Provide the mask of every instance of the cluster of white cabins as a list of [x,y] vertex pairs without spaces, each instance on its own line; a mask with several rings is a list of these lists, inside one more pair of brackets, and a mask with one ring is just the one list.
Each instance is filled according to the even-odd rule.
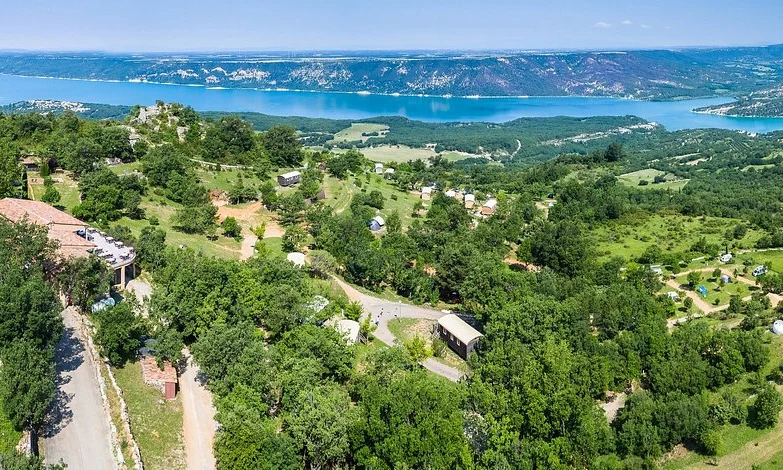
[[[464,207],[469,210],[472,210],[476,208],[476,198],[474,194],[464,191],[451,189],[444,192],[445,196],[455,199],[463,203]],[[488,217],[496,212],[498,205],[498,201],[494,198],[490,198],[482,204],[476,213],[477,216]],[[421,188],[421,200],[431,200],[436,189],[432,186],[425,186]]]

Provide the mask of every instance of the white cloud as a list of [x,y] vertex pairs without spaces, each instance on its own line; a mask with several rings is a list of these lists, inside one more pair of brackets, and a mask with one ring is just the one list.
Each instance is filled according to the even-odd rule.
[[621,24],[628,26],[633,25],[633,22],[630,20],[626,19],[621,22]]
[[598,28],[610,28],[612,25],[609,23],[603,21],[599,21],[593,25],[593,27]]
[[640,24],[641,28],[646,29],[651,29],[652,27],[646,24]]

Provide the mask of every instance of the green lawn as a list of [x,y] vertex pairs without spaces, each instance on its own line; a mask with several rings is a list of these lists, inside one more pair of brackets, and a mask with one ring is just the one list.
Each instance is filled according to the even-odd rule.
[[[644,169],[633,172],[624,174],[617,177],[620,182],[628,186],[632,186],[641,189],[670,189],[676,191],[681,189],[690,181],[686,179],[677,179],[675,176],[656,169]],[[662,183],[653,183],[655,176],[666,176],[666,181]],[[649,184],[642,186],[638,183],[643,180],[647,181]]]
[[218,171],[208,170],[202,167],[196,167],[196,173],[203,185],[211,190],[215,189],[218,190],[229,191],[241,177],[245,186],[253,186],[258,187],[262,182],[259,178],[250,171],[244,170],[224,170]]
[[204,235],[183,233],[175,230],[171,224],[171,219],[179,205],[167,200],[165,205],[160,202],[164,199],[156,196],[144,196],[141,206],[146,211],[146,219],[140,220],[135,220],[124,217],[116,223],[127,226],[133,232],[134,236],[138,236],[143,228],[149,225],[149,216],[156,216],[159,221],[159,227],[167,232],[166,243],[175,246],[183,245],[202,252],[207,255],[233,259],[239,259],[241,242],[220,235],[214,240],[210,240]]
[[[723,237],[726,231],[742,221],[733,219],[709,217],[689,217],[674,213],[638,214],[627,215],[622,219],[601,225],[591,231],[591,236],[599,255],[605,257],[620,255],[630,259],[637,258],[649,245],[658,244],[664,252],[679,252],[688,251],[694,242],[705,236],[708,243],[725,244]],[[734,242],[737,248],[752,248],[763,233],[757,230],[749,229],[743,239]]]
[[15,430],[13,425],[7,417],[0,403],[0,452],[6,452],[14,449],[21,439],[22,433]]
[[[51,176],[54,181],[54,186],[60,194],[61,198],[57,205],[69,212],[79,203],[79,195],[78,184],[69,175],[62,173],[56,173]],[[28,191],[30,199],[39,200],[43,195],[45,191],[45,187],[42,182],[39,184],[34,184],[30,183],[28,186]],[[41,178],[37,173],[29,173],[29,180]]]
[[751,260],[752,263],[748,272],[747,277],[753,280],[752,271],[757,265],[765,264],[773,271],[779,273],[783,272],[783,250],[772,250],[768,251],[751,253],[745,253],[736,257],[736,262],[741,264],[746,260]]
[[377,132],[382,134],[379,136],[373,136],[378,137],[385,136],[385,131],[388,131],[389,127],[387,125],[371,123],[352,123],[350,127],[342,130],[335,134],[332,142],[345,142],[366,141],[369,137],[362,136],[362,133],[370,133]]
[[403,163],[412,160],[426,160],[437,155],[433,150],[422,148],[413,148],[403,145],[382,145],[380,146],[371,147],[360,149],[365,157],[372,161],[384,163],[389,162]]
[[[393,211],[397,210],[401,217],[403,226],[409,226],[413,219],[411,215],[414,204],[420,199],[414,195],[399,189],[379,175],[370,173],[356,177],[350,177],[342,181],[329,176],[325,177],[323,186],[327,197],[325,202],[333,207],[338,214],[347,209],[353,196],[363,190],[367,193],[377,189],[385,197],[384,205],[380,212],[382,217],[387,218]],[[357,187],[353,181],[358,178],[361,183],[361,188]],[[396,200],[391,198],[396,195]]]
[[151,469],[186,469],[183,432],[183,416],[181,399],[165,400],[160,391],[144,383],[139,363],[128,363],[123,369],[112,369],[128,407],[132,432],[139,446],[144,466]]

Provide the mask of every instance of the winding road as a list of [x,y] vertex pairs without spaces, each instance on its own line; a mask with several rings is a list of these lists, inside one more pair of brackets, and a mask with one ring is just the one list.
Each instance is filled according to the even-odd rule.
[[[388,327],[389,321],[399,318],[424,319],[436,321],[447,313],[445,313],[434,309],[381,299],[363,293],[341,280],[335,277],[335,281],[352,301],[358,301],[362,306],[365,312],[361,320],[365,319],[369,314],[372,321],[377,327],[373,334],[380,341],[390,346],[395,345],[396,338]],[[428,358],[420,364],[432,372],[453,381],[458,381],[462,375],[461,371],[437,361],[432,358]]]
[[85,348],[85,340],[75,310],[71,306],[61,313],[65,328],[62,337],[56,346],[56,368],[58,376],[58,387],[50,423],[41,434],[46,463],[53,464],[62,459],[70,470],[87,469],[112,469],[117,467],[110,440],[110,419],[104,408],[97,377],[99,366]]

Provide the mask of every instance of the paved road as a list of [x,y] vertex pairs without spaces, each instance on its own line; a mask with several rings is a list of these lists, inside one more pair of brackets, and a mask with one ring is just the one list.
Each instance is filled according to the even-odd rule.
[[96,363],[85,349],[85,340],[78,326],[77,313],[70,307],[62,312],[65,329],[64,333],[56,348],[56,355],[58,378],[58,393],[51,422],[42,434],[42,445],[47,463],[55,463],[61,459],[67,464],[69,470],[90,469],[116,469],[116,462],[113,456],[110,440],[109,418],[105,413],[97,379]]
[[213,443],[217,425],[214,419],[215,409],[212,403],[212,397],[210,393],[198,379],[198,367],[193,364],[189,352],[185,349],[186,366],[179,380],[181,398],[183,405],[183,414],[184,436],[187,464],[188,470],[210,470],[216,468],[216,463],[213,453]]
[[[396,339],[388,327],[388,322],[400,318],[405,318],[437,320],[446,314],[434,309],[385,300],[362,293],[338,278],[333,278],[351,300],[360,302],[365,311],[362,320],[369,314],[373,323],[377,323],[377,328],[373,334],[377,339],[392,347],[395,343]],[[462,372],[455,368],[451,367],[430,358],[421,363],[425,368],[452,381],[457,381],[462,376]]]

